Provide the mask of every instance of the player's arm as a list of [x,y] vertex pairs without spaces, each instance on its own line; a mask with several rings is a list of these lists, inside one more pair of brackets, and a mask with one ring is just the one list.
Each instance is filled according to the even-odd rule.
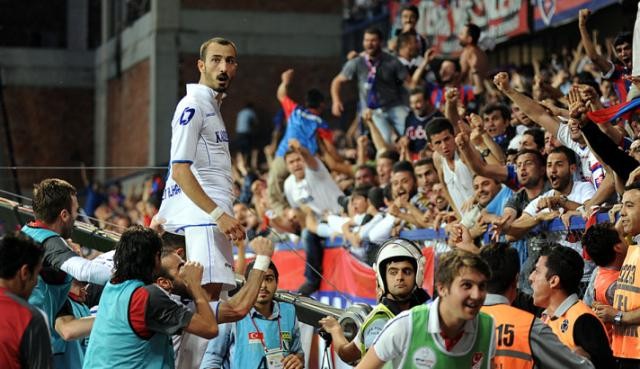
[[[250,271],[246,282],[239,291],[226,301],[221,301],[218,308],[217,319],[218,323],[226,323],[238,321],[246,316],[256,301],[260,287],[262,283],[265,271],[254,266],[254,268]],[[273,244],[269,239],[262,237],[257,237],[252,240],[250,244],[251,247],[258,257],[262,256],[261,260],[268,265],[274,249]]]
[[243,240],[245,236],[244,228],[235,218],[225,212],[217,211],[218,205],[206,194],[194,175],[191,171],[191,163],[177,162],[172,163],[172,177],[186,196],[200,208],[208,214],[210,214],[220,229],[225,235],[233,240]]
[[77,318],[73,314],[72,309],[69,301],[67,301],[55,319],[55,329],[62,339],[66,341],[74,340],[90,336],[95,318],[94,316]]

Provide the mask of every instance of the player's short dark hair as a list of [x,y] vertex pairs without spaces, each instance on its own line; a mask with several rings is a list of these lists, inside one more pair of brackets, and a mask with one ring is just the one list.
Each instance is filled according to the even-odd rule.
[[489,245],[481,249],[480,255],[485,262],[489,265],[491,272],[491,277],[488,282],[487,289],[489,293],[498,294],[504,294],[516,279],[520,269],[520,263],[517,250],[506,243],[501,242]]
[[583,275],[584,261],[581,255],[577,252],[569,247],[557,244],[543,248],[539,257],[546,256],[547,258],[546,262],[547,272],[545,277],[548,281],[554,275],[559,276],[561,288],[569,295],[578,292],[579,286]]
[[137,225],[135,225],[126,229],[122,234],[120,239],[116,245],[116,251],[114,257],[114,265],[115,271],[113,277],[114,281],[118,283],[133,279],[137,279],[149,284],[153,282],[153,276],[157,259],[161,252],[162,248],[162,242],[159,236],[154,230]]
[[29,237],[20,233],[6,234],[0,241],[0,278],[5,279],[10,279],[14,278],[20,269],[25,265],[27,265],[28,270],[33,273],[35,269],[42,261],[44,254],[44,248]]
[[33,210],[37,219],[49,223],[53,223],[58,217],[61,211],[65,209],[71,213],[72,200],[72,196],[76,196],[77,192],[74,186],[61,179],[54,178],[50,178],[42,181],[34,186],[33,193]]

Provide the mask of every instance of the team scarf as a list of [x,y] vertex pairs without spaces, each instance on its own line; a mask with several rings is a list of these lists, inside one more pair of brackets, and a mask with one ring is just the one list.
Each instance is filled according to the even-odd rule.
[[610,106],[610,107],[587,113],[587,117],[592,121],[596,123],[600,124],[613,121],[621,117],[628,121],[631,117],[631,114],[636,110],[640,109],[640,96],[630,101],[625,102],[615,105]]

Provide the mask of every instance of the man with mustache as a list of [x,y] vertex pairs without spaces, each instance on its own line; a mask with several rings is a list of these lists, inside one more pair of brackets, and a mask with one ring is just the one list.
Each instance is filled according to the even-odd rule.
[[170,169],[158,217],[166,220],[164,227],[167,232],[186,235],[186,260],[200,262],[204,267],[202,283],[211,300],[218,300],[221,291],[236,287],[233,269],[232,242],[245,239],[245,228],[234,218],[232,209],[233,199],[231,164],[228,135],[221,114],[220,105],[236,73],[238,65],[235,43],[222,38],[212,38],[202,44],[197,65],[200,72],[199,84],[187,84],[187,94],[178,104],[173,117]]

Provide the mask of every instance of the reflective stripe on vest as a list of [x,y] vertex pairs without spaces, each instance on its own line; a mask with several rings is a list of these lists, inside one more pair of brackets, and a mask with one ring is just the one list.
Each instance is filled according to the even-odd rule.
[[[624,312],[636,310],[640,308],[640,268],[636,268],[640,262],[640,246],[636,245],[631,245],[628,249],[626,257],[620,272],[614,296],[614,301],[613,308]],[[620,358],[640,359],[640,325],[623,325],[619,326],[614,326],[612,341],[612,345],[613,355]]]
[[383,304],[381,303],[374,307],[374,308],[365,319],[365,321],[362,325],[358,333],[360,336],[360,347],[361,357],[364,357],[366,350],[364,339],[364,333],[366,329],[371,323],[380,318],[385,318],[389,320],[396,316]]
[[495,305],[484,306],[480,309],[494,318],[496,330],[496,349],[495,362],[497,368],[512,369],[529,369],[533,368],[535,364],[532,355],[530,343],[530,336],[531,328],[535,319],[535,315],[505,304],[497,304]]
[[[573,333],[576,320],[582,315],[587,314],[597,317],[589,307],[588,307],[583,301],[579,300],[562,315],[562,316],[555,319],[547,319],[545,322],[549,325],[552,330],[558,337],[560,341],[571,349],[575,349],[576,345],[573,337]],[[606,333],[606,329],[599,318],[598,320],[602,325],[603,329]]]

